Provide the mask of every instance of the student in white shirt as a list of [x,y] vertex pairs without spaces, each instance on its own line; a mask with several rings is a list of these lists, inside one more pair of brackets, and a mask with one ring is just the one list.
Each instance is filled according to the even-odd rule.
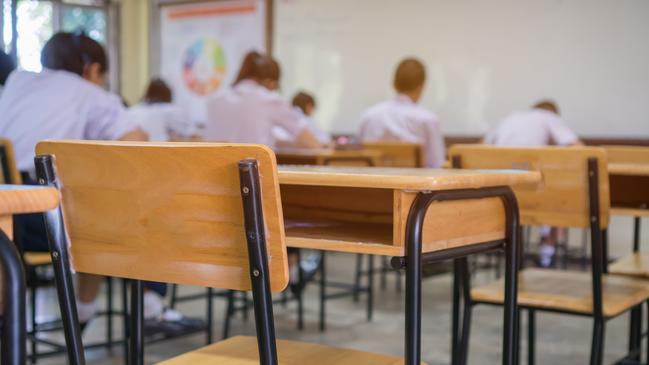
[[[330,134],[322,130],[311,117],[315,108],[315,99],[310,95],[304,92],[299,92],[293,97],[292,104],[297,114],[306,122],[307,126],[318,140],[321,145],[325,146],[330,144],[332,140]],[[289,147],[293,147],[293,142],[291,139],[291,135],[280,127],[273,128],[273,133],[277,142]]]
[[396,97],[372,106],[362,114],[359,135],[362,142],[389,141],[398,141],[416,143],[423,145],[425,156],[425,163],[427,167],[441,167],[445,159],[445,146],[438,119],[435,114],[417,104],[421,97],[426,79],[426,73],[424,65],[418,60],[410,58],[402,61],[398,66],[395,73],[393,85],[397,93]]
[[581,144],[578,137],[565,123],[560,117],[558,108],[554,102],[545,100],[536,104],[529,110],[513,113],[508,116],[491,132],[486,136],[484,142],[488,144],[492,144],[502,146],[516,146],[537,147],[551,145],[569,146]]
[[148,134],[151,141],[190,140],[197,138],[198,131],[198,127],[195,123],[191,123],[189,116],[181,107],[172,103],[173,99],[172,91],[164,81],[160,79],[154,79],[149,83],[145,95],[140,103],[128,109],[128,116],[136,123]]
[[2,90],[10,73],[16,68],[14,62],[10,56],[0,50],[0,95],[2,94]]
[[[582,145],[576,133],[571,130],[561,118],[559,114],[559,109],[553,101],[543,100],[534,105],[530,110],[512,113],[508,116],[491,132],[484,139],[484,143],[502,146],[539,147],[551,145],[567,146]],[[557,242],[567,238],[567,230],[543,226],[542,231],[542,241],[539,253],[539,266],[548,267],[553,264]]]
[[263,144],[274,148],[276,144],[272,129],[277,126],[281,127],[293,137],[299,147],[315,148],[320,146],[319,142],[290,104],[278,94],[270,89],[275,85],[272,74],[273,70],[271,58],[256,52],[250,52],[244,59],[238,76],[233,86],[224,90],[207,103],[207,119],[204,136],[205,140],[226,142]]
[[[70,139],[129,140],[146,141],[148,136],[129,119],[120,98],[102,88],[108,68],[107,58],[103,46],[83,34],[57,33],[48,40],[41,53],[41,59],[44,69],[39,73],[18,71],[11,74],[0,102],[0,135],[11,140],[14,146],[18,167],[22,173],[25,183],[33,183],[33,162],[35,146],[40,141],[46,139]],[[48,251],[47,242],[42,215],[15,215],[15,225],[18,236],[22,237],[23,248],[30,251]],[[78,274],[79,281],[77,306],[79,320],[83,327],[97,312],[96,300],[103,278],[95,275]],[[145,294],[145,318],[151,318],[156,325],[164,322],[156,317],[162,306],[160,298],[150,289]],[[162,286],[158,283],[150,283],[146,287],[154,290]]]

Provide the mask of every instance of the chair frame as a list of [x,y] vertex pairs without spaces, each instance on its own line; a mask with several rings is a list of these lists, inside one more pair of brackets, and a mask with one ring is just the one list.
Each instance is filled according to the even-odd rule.
[[[604,317],[603,310],[602,276],[608,272],[608,265],[607,234],[606,229],[601,229],[600,218],[599,175],[597,158],[592,157],[587,159],[589,208],[592,258],[592,282],[593,314],[576,313],[569,311],[524,306],[520,309],[528,309],[528,364],[535,364],[535,348],[534,343],[536,330],[535,326],[536,322],[535,317],[536,311],[542,311],[577,315],[594,318],[590,363],[596,365],[602,364],[603,360],[606,321],[615,317]],[[467,286],[463,288],[461,297],[464,303],[465,310],[462,327],[463,331],[459,332],[459,326],[453,325],[453,339],[459,344],[458,350],[453,352],[452,364],[466,364],[468,351],[472,308],[478,304],[503,305],[473,300],[470,294],[470,274],[466,265],[456,269],[455,275],[462,277],[462,281]],[[461,164],[460,156],[453,156],[454,167],[459,168]],[[460,295],[454,295],[454,308],[459,305]],[[518,341],[517,334],[516,355],[519,358]],[[640,304],[635,309],[640,308]]]
[[26,316],[25,293],[26,287],[25,280],[25,276],[20,255],[15,245],[7,236],[4,232],[0,231],[0,261],[2,272],[2,293],[4,306],[2,316],[1,364],[4,365],[24,365],[26,360],[26,329],[25,314]]
[[[278,364],[268,264],[258,167],[256,160],[241,160],[239,164],[239,170],[242,200],[253,296],[255,319],[260,359],[260,363],[266,365],[274,365]],[[73,365],[86,365],[75,302],[68,248],[68,242],[65,230],[61,205],[57,209],[44,213],[50,249],[53,259],[54,270],[66,341],[68,345],[68,362]],[[142,365],[144,361],[143,310],[143,286],[141,280],[132,280],[131,289],[131,314],[129,318],[130,333],[128,355],[129,364]],[[51,154],[35,157],[36,170],[40,184],[59,188]]]

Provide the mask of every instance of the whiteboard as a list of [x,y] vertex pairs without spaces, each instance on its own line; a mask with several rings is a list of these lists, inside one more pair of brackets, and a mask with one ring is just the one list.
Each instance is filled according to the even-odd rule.
[[160,75],[170,86],[174,93],[174,102],[185,108],[190,114],[193,121],[204,122],[206,118],[206,101],[222,89],[233,82],[238,72],[242,60],[246,53],[252,50],[264,51],[266,47],[266,5],[264,0],[221,0],[174,4],[162,6],[160,10],[160,51]]
[[485,132],[510,112],[527,108],[542,97],[557,100],[565,121],[581,135],[596,136],[648,138],[649,132],[649,0],[389,0],[280,0],[276,3],[275,15],[274,52],[283,65],[283,91],[288,95],[299,89],[313,91],[319,104],[315,119],[326,129],[336,132],[356,132],[360,115],[367,106],[394,95],[391,87],[394,68],[403,56],[415,55],[426,63],[429,78],[421,103],[438,114],[444,133],[458,135],[478,135]]

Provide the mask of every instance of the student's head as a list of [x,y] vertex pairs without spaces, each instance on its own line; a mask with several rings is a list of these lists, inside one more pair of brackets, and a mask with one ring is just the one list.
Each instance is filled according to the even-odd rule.
[[279,90],[279,82],[281,75],[281,68],[279,63],[275,58],[270,58],[271,65],[269,78],[266,82],[264,86],[265,86],[270,90]]
[[4,85],[9,75],[16,67],[13,59],[2,51],[0,51],[0,86]]
[[550,100],[542,100],[534,105],[532,109],[538,109],[548,111],[553,113],[559,115],[559,109],[555,102],[554,102]]
[[273,67],[271,58],[256,51],[250,51],[244,58],[237,77],[234,83],[235,85],[244,80],[252,80],[263,86],[267,87],[273,75]]
[[310,94],[303,92],[298,92],[294,97],[292,101],[292,105],[296,107],[300,108],[305,115],[310,116],[313,112],[316,106],[315,99]]
[[147,88],[146,93],[143,99],[144,102],[149,104],[162,103],[171,103],[173,98],[172,91],[168,86],[163,80],[158,78],[153,78],[150,82]]
[[83,34],[60,32],[52,36],[46,43],[43,48],[41,55],[41,62],[43,67],[54,70],[62,70],[74,73],[95,84],[102,85],[105,81],[105,76],[108,69],[108,62],[106,54],[103,48],[98,42]]
[[398,93],[407,95],[413,99],[413,101],[417,102],[421,96],[426,78],[426,74],[425,67],[422,62],[414,58],[407,58],[400,62],[396,70],[394,77],[394,82],[393,84],[395,89]]

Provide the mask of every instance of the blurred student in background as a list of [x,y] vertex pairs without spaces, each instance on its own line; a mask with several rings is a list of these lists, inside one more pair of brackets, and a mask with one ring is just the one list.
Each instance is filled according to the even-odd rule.
[[173,103],[173,95],[172,91],[162,79],[155,78],[150,81],[142,101],[128,110],[129,117],[139,125],[148,134],[151,141],[164,141],[197,140],[199,133],[199,128],[195,123],[191,123],[189,116],[182,108]]
[[306,120],[308,125],[312,132],[318,139],[321,144],[325,145],[331,143],[331,136],[326,132],[319,128],[319,127],[312,118],[314,112],[316,107],[316,102],[314,96],[302,91],[296,94],[292,100],[292,104],[297,112]]
[[412,58],[407,58],[400,63],[395,72],[393,85],[397,93],[396,97],[372,106],[363,113],[361,118],[359,136],[362,142],[398,141],[422,144],[424,150],[426,167],[441,167],[445,159],[445,148],[443,136],[440,129],[440,124],[436,115],[418,104],[424,89],[426,78],[426,71],[424,66],[419,60]]
[[15,64],[12,58],[4,52],[0,50],[0,97],[2,94],[2,90],[8,78],[10,73],[16,68]]
[[[73,139],[146,141],[149,137],[128,116],[120,98],[102,88],[108,68],[107,55],[101,45],[85,35],[60,32],[51,37],[44,46],[41,54],[42,72],[17,71],[11,74],[6,84],[0,103],[0,134],[13,142],[18,168],[22,173],[24,183],[35,184],[33,157],[36,144],[44,139]],[[15,235],[21,238],[19,243],[25,251],[49,251],[42,215],[36,214],[15,216]],[[165,291],[164,284],[148,283],[145,295],[145,321],[149,329],[169,328],[178,329],[179,325],[176,320],[183,317],[176,313],[164,313],[161,295],[151,290]],[[79,281],[77,307],[79,320],[83,328],[97,313],[96,301],[103,278],[95,275],[78,274]],[[168,316],[175,320],[166,327]]]
[[[484,143],[502,146],[533,147],[539,147],[551,145],[567,146],[582,145],[582,143],[576,134],[566,124],[559,115],[559,109],[553,101],[544,100],[535,104],[531,109],[510,114],[492,131],[484,139]],[[538,264],[542,267],[554,266],[557,243],[567,241],[567,230],[543,226],[542,231],[541,246],[539,252]]]
[[306,148],[319,147],[320,143],[307,126],[306,122],[295,111],[287,101],[274,91],[278,84],[273,72],[274,68],[272,60],[268,57],[257,52],[250,52],[245,57],[236,80],[232,86],[224,90],[207,103],[207,120],[205,130],[205,140],[241,143],[250,143],[263,144],[275,149],[276,141],[272,131],[273,127],[279,126],[289,133],[297,146]]

